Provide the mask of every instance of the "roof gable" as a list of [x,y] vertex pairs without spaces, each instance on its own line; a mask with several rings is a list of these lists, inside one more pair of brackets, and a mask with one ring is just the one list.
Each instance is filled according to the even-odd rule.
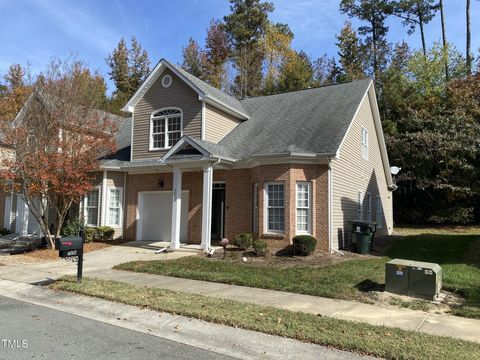
[[200,101],[204,101],[210,103],[227,112],[243,120],[245,120],[249,118],[239,101],[233,97],[210,85],[190,74],[180,67],[169,63],[166,59],[161,59],[140,87],[124,107],[122,111],[132,112],[134,107],[137,105],[140,100],[157,80],[166,68],[171,71],[194,90],[198,95]]

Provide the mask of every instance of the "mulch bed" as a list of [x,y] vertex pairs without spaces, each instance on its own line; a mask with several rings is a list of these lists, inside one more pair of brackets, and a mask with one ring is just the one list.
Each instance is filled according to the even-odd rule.
[[[305,257],[299,256],[287,256],[270,254],[264,257],[256,256],[254,252],[250,250],[243,251],[233,246],[227,247],[226,258],[230,261],[241,262],[243,257],[247,257],[247,262],[255,263],[257,265],[262,265],[269,266],[273,265],[282,267],[305,266],[327,266],[357,258],[362,259],[375,258],[374,256],[357,254],[347,251],[341,251],[341,254],[337,253],[331,254],[321,251],[317,251],[313,254]],[[223,249],[220,249],[215,252],[211,258],[213,260],[223,260]],[[204,256],[203,254],[198,256]]]
[[[48,248],[46,249],[39,249],[11,256],[12,258],[25,261],[37,261],[41,262],[46,261],[51,261],[59,259],[59,255],[58,251],[53,249]],[[87,253],[93,251],[100,250],[111,246],[120,244],[126,241],[122,240],[113,240],[115,241],[103,242],[90,242],[84,244],[84,252]]]

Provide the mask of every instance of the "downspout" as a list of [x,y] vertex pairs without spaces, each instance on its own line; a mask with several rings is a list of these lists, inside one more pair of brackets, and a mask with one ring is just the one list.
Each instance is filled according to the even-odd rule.
[[122,234],[121,238],[124,239],[124,238],[125,218],[127,213],[125,208],[126,200],[126,196],[127,176],[127,172],[124,172],[123,190],[122,207]]
[[328,241],[329,239],[328,247],[328,251],[330,254],[333,253],[332,245],[333,237],[333,203],[332,205],[333,199],[333,193],[332,189],[333,189],[332,183],[333,179],[333,170],[331,162],[333,160],[329,159],[328,164],[328,204]]

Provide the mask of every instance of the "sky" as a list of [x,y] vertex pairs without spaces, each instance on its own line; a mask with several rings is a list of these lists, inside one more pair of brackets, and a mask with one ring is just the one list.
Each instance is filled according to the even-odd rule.
[[[229,2],[225,0],[39,0],[0,0],[0,74],[4,74],[11,63],[28,64],[32,73],[37,73],[44,69],[52,57],[64,58],[74,54],[91,68],[99,71],[107,77],[108,69],[104,59],[115,47],[121,37],[130,38],[134,35],[148,52],[153,66],[162,58],[181,63],[182,48],[191,36],[202,45],[211,18],[221,18],[229,12]],[[303,50],[314,59],[326,53],[336,57],[335,37],[348,17],[339,13],[339,0],[273,0],[275,10],[270,17],[273,22],[287,23],[294,33],[293,48]],[[448,41],[454,43],[463,53],[465,49],[465,0],[444,0]],[[416,32],[409,36],[399,20],[391,18],[387,23],[390,28],[388,38],[390,42],[405,40],[414,48],[420,48],[420,34]],[[472,30],[472,49],[477,52],[480,45],[480,2],[472,1],[471,8]],[[441,40],[440,15],[425,27],[428,45]],[[109,81],[109,92],[113,86]],[[361,23],[354,21],[355,27]]]

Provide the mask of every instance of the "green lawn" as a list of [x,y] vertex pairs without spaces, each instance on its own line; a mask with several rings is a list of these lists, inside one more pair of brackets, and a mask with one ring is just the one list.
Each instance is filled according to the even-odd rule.
[[198,295],[174,292],[160,289],[134,286],[118,282],[84,278],[82,284],[77,284],[72,277],[66,277],[50,285],[53,289],[70,291],[160,311],[172,313],[227,325],[305,341],[335,348],[367,354],[387,359],[436,359],[443,360],[480,358],[480,344],[444,337],[440,337],[392,328],[383,327],[290,311]]
[[132,262],[116,265],[116,269],[141,272],[246,286],[278,290],[325,297],[365,301],[369,302],[368,290],[379,290],[384,282],[384,264],[391,258],[404,258],[439,263],[443,269],[443,283],[445,289],[455,292],[465,298],[465,303],[461,306],[452,309],[453,313],[460,316],[480,318],[480,249],[475,249],[473,245],[480,237],[476,235],[466,235],[462,233],[449,235],[442,233],[440,234],[423,234],[406,236],[391,247],[387,254],[389,257],[369,259],[353,259],[333,265],[316,267],[306,266],[283,267],[272,265],[261,265],[252,262],[246,263],[229,260],[212,260],[201,257],[186,257],[175,260],[163,261]]

